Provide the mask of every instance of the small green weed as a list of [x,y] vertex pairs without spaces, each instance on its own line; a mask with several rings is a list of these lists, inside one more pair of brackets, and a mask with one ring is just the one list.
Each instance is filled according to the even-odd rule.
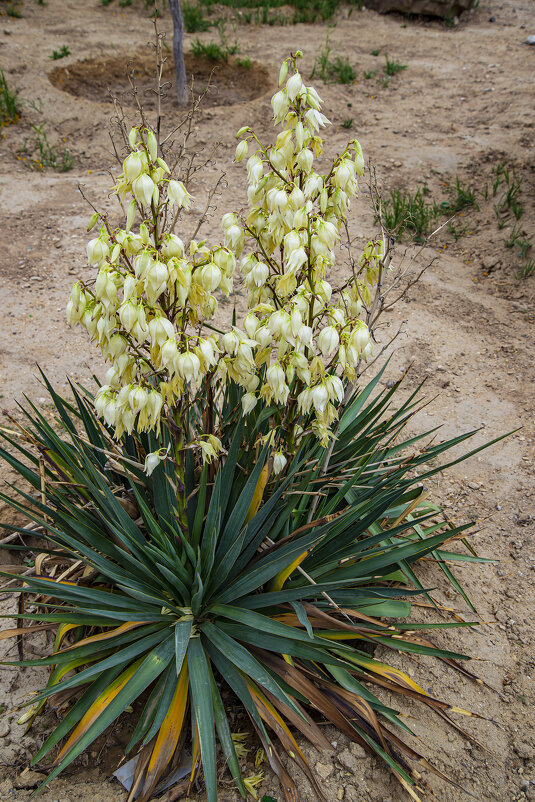
[[364,78],[368,80],[374,78],[377,73],[377,70],[372,70],[370,71],[364,71],[363,76],[364,74]]
[[508,237],[504,240],[504,244],[509,248],[513,248],[517,245],[524,233],[521,227],[516,223]]
[[531,258],[517,269],[517,277],[523,279],[527,278],[535,274],[535,259]]
[[382,212],[384,224],[387,230],[400,239],[405,231],[410,232],[414,240],[418,242],[424,242],[432,231],[433,226],[440,214],[440,209],[435,202],[426,203],[424,190],[418,188],[414,194],[397,189],[390,192],[390,197],[382,200]]
[[22,18],[23,16],[22,12],[20,10],[17,5],[13,5],[9,4],[6,11],[8,17],[17,18]]
[[132,5],[132,0],[119,0],[119,6],[122,8],[128,7]]
[[382,75],[380,82],[383,87],[386,88],[389,86],[391,80],[391,76],[384,75],[383,77]]
[[458,176],[457,175],[455,186],[451,191],[455,193],[452,202],[444,202],[443,206],[445,210],[449,209],[450,211],[457,212],[469,207],[479,210],[479,206],[476,200],[475,191],[470,187],[463,187]]
[[349,119],[344,120],[341,125],[344,129],[349,129],[353,126],[354,118],[347,118]]
[[497,200],[494,206],[499,228],[503,228],[505,224],[510,218],[511,212],[517,221],[523,216],[523,204],[521,200],[523,180],[514,167],[509,167],[506,162],[500,162],[493,170],[494,177],[493,186],[493,195]]
[[67,45],[62,45],[59,50],[53,50],[50,58],[54,60],[58,60],[63,58],[69,56],[71,52]]
[[371,55],[375,56],[376,57],[380,55],[380,49],[375,49],[371,51]]
[[208,30],[210,26],[210,22],[204,17],[202,7],[196,3],[182,2],[181,7],[186,32],[190,33],[201,32]]
[[356,78],[356,73],[349,63],[347,57],[343,58],[337,56],[333,62],[330,58],[331,48],[329,41],[329,31],[326,37],[325,46],[320,52],[314,63],[313,69],[310,78],[318,77],[326,83],[338,83],[345,84],[352,83]]
[[457,243],[461,237],[465,235],[469,227],[469,224],[465,224],[464,226],[456,226],[454,223],[450,222],[447,227],[452,234]]
[[249,57],[244,57],[246,58],[240,59],[238,58],[236,62],[239,67],[246,69],[250,69],[251,67],[251,61]]
[[18,102],[18,96],[16,91],[9,88],[3,71],[0,69],[0,125],[9,125],[17,122],[20,115],[20,108]]
[[[59,172],[66,172],[71,170],[74,165],[74,157],[65,149],[61,150],[57,145],[51,145],[48,140],[43,123],[39,126],[33,125],[31,127],[35,134],[35,145],[40,156],[36,158],[28,165],[35,169],[42,170],[46,167],[50,167]],[[24,145],[23,151],[28,154],[27,140]]]
[[385,65],[384,67],[385,75],[391,77],[406,69],[408,65],[405,65],[399,62],[390,60],[388,54],[385,54]]

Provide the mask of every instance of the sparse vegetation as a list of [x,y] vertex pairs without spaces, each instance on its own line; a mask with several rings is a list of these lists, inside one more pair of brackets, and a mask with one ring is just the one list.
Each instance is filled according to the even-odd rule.
[[348,118],[341,123],[342,127],[346,129],[350,129],[352,127],[354,120],[354,118]]
[[201,5],[193,2],[182,2],[181,7],[184,23],[185,30],[189,33],[202,32],[208,30],[210,26],[210,21],[205,18],[203,12]]
[[20,116],[20,110],[17,91],[9,88],[4,72],[0,69],[0,125],[7,125],[16,123]]
[[50,58],[54,60],[58,60],[70,55],[70,50],[67,45],[62,45],[59,50],[53,50]]
[[434,224],[441,213],[440,208],[435,201],[427,202],[425,198],[426,194],[425,188],[418,188],[415,193],[398,189],[390,191],[389,197],[381,200],[381,216],[386,229],[401,240],[404,232],[410,232],[414,240],[423,243],[432,232]]
[[[71,170],[74,165],[74,158],[70,152],[66,149],[62,149],[56,145],[51,145],[48,140],[43,124],[39,125],[32,125],[31,127],[35,135],[33,150],[38,152],[38,156],[34,156],[29,161],[27,157],[22,159],[33,169],[42,170],[48,166],[58,172],[66,172]],[[30,150],[27,139],[24,145],[23,152],[28,156]]]
[[332,62],[331,57],[331,47],[329,41],[329,31],[326,36],[325,45],[315,60],[311,78],[318,77],[326,83],[338,83],[345,84],[352,83],[356,78],[356,73],[349,63],[347,57],[343,58],[337,56]]
[[388,54],[385,54],[385,64],[384,69],[385,75],[391,77],[406,69],[408,66],[396,61],[390,60]]

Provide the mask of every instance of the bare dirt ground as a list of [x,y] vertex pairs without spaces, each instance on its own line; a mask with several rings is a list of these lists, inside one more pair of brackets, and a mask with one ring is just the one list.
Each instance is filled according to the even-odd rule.
[[[480,555],[497,559],[497,564],[458,569],[458,575],[485,623],[473,630],[452,630],[436,639],[475,658],[471,668],[495,690],[474,684],[436,663],[398,661],[418,682],[444,699],[493,720],[459,720],[481,743],[475,746],[426,710],[404,706],[427,758],[479,801],[535,800],[533,708],[535,576],[533,481],[533,302],[535,278],[516,281],[517,253],[503,244],[513,224],[499,230],[492,200],[478,194],[479,211],[466,212],[456,224],[468,227],[457,243],[447,228],[419,256],[420,263],[435,262],[390,318],[391,330],[405,320],[385,382],[410,365],[408,388],[427,378],[426,395],[436,398],[415,424],[421,429],[444,423],[441,438],[479,427],[477,443],[522,426],[505,441],[431,483],[432,496],[456,519],[472,515],[482,522],[472,542]],[[102,374],[102,364],[80,330],[68,330],[64,310],[71,283],[83,273],[88,209],[77,187],[98,204],[104,204],[114,162],[107,131],[112,108],[105,98],[107,73],[114,88],[120,91],[123,64],[137,62],[140,80],[149,66],[151,27],[140,5],[103,7],[95,0],[49,0],[44,6],[25,0],[22,18],[0,17],[0,67],[24,100],[20,123],[0,129],[0,176],[1,254],[0,395],[3,407],[16,415],[16,401],[25,393],[48,414],[46,398],[36,379],[36,362],[64,390],[67,377],[86,382],[93,372]],[[521,44],[534,30],[532,1],[482,2],[453,29],[435,21],[408,20],[400,16],[342,10],[330,35],[334,55],[346,56],[359,75],[351,85],[316,84],[333,125],[327,132],[325,161],[342,148],[349,136],[358,136],[385,189],[427,187],[440,204],[456,176],[482,193],[496,164],[505,160],[523,177],[524,216],[519,221],[527,236],[535,236],[533,150],[535,49]],[[213,179],[224,170],[227,182],[205,235],[217,239],[219,213],[245,204],[244,166],[232,164],[236,129],[250,123],[268,141],[272,135],[269,101],[280,61],[299,46],[304,52],[303,75],[308,76],[325,38],[326,24],[277,27],[244,25],[235,29],[241,57],[254,62],[248,76],[238,67],[214,74],[220,93],[196,120],[195,143],[208,154],[216,141],[223,143],[207,171],[193,186],[199,208]],[[13,706],[43,681],[43,674],[0,667],[0,800],[27,800],[31,790],[18,789],[16,779],[50,724],[51,718],[24,737]],[[388,773],[331,731],[335,754],[307,753],[321,775],[328,800],[392,802],[406,797]],[[105,775],[120,756],[121,723],[108,738],[40,796],[43,802],[108,802],[126,799],[123,790]],[[31,169],[33,129],[43,123],[50,142],[70,151],[76,160],[70,172]],[[364,192],[354,211],[354,231],[365,239],[375,231],[369,196]],[[437,798],[443,802],[469,799],[463,792],[430,777]],[[408,66],[385,87],[380,80],[385,54]],[[448,589],[437,593],[444,602],[466,613],[463,600]],[[269,772],[260,792],[282,798]],[[64,43],[72,54],[58,63],[49,58]],[[225,779],[222,800],[236,799]],[[204,41],[217,38],[210,31],[199,36]],[[428,586],[441,581],[429,571]],[[14,609],[15,599],[6,599],[4,609]],[[303,799],[313,798],[303,782]],[[353,117],[351,131],[341,126]],[[179,114],[171,103],[170,120]],[[195,226],[197,210],[186,225]],[[4,552],[2,562],[17,560]]]

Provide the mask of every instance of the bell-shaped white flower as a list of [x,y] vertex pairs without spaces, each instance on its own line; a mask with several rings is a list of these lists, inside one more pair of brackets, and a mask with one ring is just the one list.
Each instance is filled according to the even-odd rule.
[[278,475],[283,470],[287,463],[287,459],[282,451],[277,451],[273,459],[273,469],[274,475]]
[[96,266],[106,259],[109,253],[109,249],[106,243],[99,237],[91,240],[86,246],[88,261],[91,266]]
[[176,204],[180,208],[184,208],[187,210],[190,208],[193,198],[187,191],[185,186],[181,181],[171,180],[168,183],[168,197],[171,208]]
[[320,331],[318,338],[318,346],[324,357],[327,357],[337,351],[340,341],[338,333],[334,326],[327,326]]
[[152,179],[147,174],[141,174],[132,182],[132,190],[135,197],[138,201],[144,205],[149,206],[151,202],[155,189],[155,185]]
[[125,159],[123,167],[126,180],[131,184],[144,170],[144,165],[139,153],[137,152],[133,152]]
[[176,360],[176,366],[178,374],[188,383],[192,381],[197,381],[200,370],[200,361],[197,355],[192,352],[186,351],[178,356]]

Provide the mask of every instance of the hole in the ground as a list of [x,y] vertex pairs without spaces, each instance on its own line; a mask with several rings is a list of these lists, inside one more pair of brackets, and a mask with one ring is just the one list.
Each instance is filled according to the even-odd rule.
[[[259,97],[272,87],[268,69],[257,62],[245,60],[241,63],[238,59],[230,58],[226,61],[214,61],[204,57],[197,57],[186,53],[185,62],[189,82],[193,76],[193,86],[196,93],[202,92],[211,80],[211,87],[203,102],[203,108],[212,106],[231,105]],[[135,105],[127,77],[127,56],[104,59],[93,59],[78,62],[68,67],[58,67],[49,74],[49,79],[54,86],[77,97],[84,97],[93,101],[108,102],[115,96],[128,106]],[[134,71],[139,98],[143,106],[148,109],[156,109],[154,54],[147,54],[146,58],[137,59]],[[178,108],[174,87],[174,63],[169,59],[164,67],[164,80],[172,84],[166,88],[166,102]]]

